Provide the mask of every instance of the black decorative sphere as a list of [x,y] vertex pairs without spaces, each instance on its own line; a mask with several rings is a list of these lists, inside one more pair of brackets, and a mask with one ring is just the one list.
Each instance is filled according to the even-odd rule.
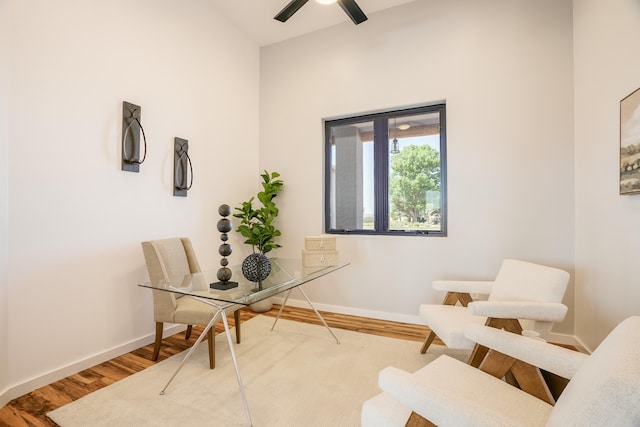
[[231,254],[232,253],[232,249],[230,245],[225,243],[219,246],[219,254],[225,257]]
[[242,264],[242,272],[246,279],[252,282],[260,282],[267,278],[271,271],[271,264],[269,259],[264,254],[254,253],[245,258]]
[[220,238],[223,242],[228,240],[228,234],[226,233],[222,233],[220,236]]
[[231,210],[230,206],[226,204],[223,204],[219,206],[218,211],[219,215],[225,217],[230,215],[231,214]]
[[229,263],[227,258],[222,258],[220,261],[220,265],[223,265],[221,266],[226,267],[228,264]]
[[221,267],[217,272],[217,276],[218,280],[222,282],[226,282],[230,280],[232,273],[230,269],[226,267]]
[[225,233],[231,230],[232,229],[232,225],[230,220],[226,218],[223,218],[218,221],[217,226],[218,231]]

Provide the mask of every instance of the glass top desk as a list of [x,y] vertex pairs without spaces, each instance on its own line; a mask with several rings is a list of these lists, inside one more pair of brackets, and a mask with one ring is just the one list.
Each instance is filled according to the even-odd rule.
[[171,283],[167,282],[155,283],[147,282],[138,285],[156,291],[171,292],[195,299],[216,308],[216,312],[214,316],[185,356],[176,370],[160,393],[163,394],[182,367],[206,335],[208,331],[219,319],[223,321],[225,332],[229,346],[246,414],[251,425],[251,419],[237,362],[227,320],[227,310],[238,305],[247,306],[279,294],[287,292],[271,330],[275,327],[292,290],[297,288],[339,345],[338,339],[331,330],[322,316],[313,305],[303,289],[302,285],[340,269],[350,264],[342,263],[335,266],[311,267],[303,267],[300,259],[278,258],[271,258],[272,269],[269,275],[262,283],[262,289],[258,289],[258,283],[247,281],[242,274],[241,265],[229,266],[232,271],[231,282],[237,282],[239,286],[225,290],[211,289],[210,284],[218,281],[217,276],[217,270],[206,271],[188,275],[184,277],[181,283]]

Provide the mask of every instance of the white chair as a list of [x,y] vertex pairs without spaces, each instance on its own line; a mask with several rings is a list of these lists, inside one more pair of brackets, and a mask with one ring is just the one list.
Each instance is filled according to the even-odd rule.
[[535,366],[571,380],[553,406],[495,377],[448,356],[444,355],[412,374],[392,367],[386,368],[379,373],[379,385],[383,392],[366,401],[362,406],[361,421],[363,427],[420,426],[452,426],[461,427],[532,426],[566,427],[603,426],[640,426],[640,316],[632,316],[618,325],[590,356],[568,349],[486,326],[471,325],[465,330],[468,338],[492,349],[486,359],[491,359],[494,353],[500,357]]
[[[559,269],[518,260],[505,259],[494,281],[462,281],[440,280],[432,282],[434,289],[448,292],[442,304],[422,304],[419,308],[419,317],[432,330],[421,349],[421,353],[425,353],[437,335],[447,347],[455,349],[474,349],[469,363],[477,367],[487,351],[464,336],[464,328],[469,324],[484,324],[520,334],[524,329],[533,331],[544,339],[550,331],[554,322],[562,321],[567,313],[567,307],[561,303],[569,281],[569,273]],[[472,301],[471,294],[489,295],[487,300]],[[458,301],[462,305],[455,305]]]
[[[190,239],[186,238],[170,238],[154,241],[143,242],[142,247],[151,283],[157,284],[170,283],[181,283],[187,275],[200,272],[201,270]],[[153,290],[154,318],[156,325],[155,343],[152,360],[157,360],[161,346],[164,322],[187,325],[186,340],[190,336],[192,325],[199,325],[206,326],[216,313],[216,308],[199,301],[170,292]],[[215,341],[212,327],[207,333],[207,338],[209,350],[209,360],[211,369],[215,368]],[[227,312],[234,311],[234,317],[237,343],[240,343],[240,326],[239,305],[228,308]]]

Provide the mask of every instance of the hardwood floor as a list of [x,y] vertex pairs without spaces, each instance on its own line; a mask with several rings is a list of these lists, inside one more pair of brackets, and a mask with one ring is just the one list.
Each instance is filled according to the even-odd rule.
[[[13,400],[0,409],[0,426],[23,427],[57,426],[46,416],[48,412],[80,398],[185,350],[193,344],[202,331],[201,327],[194,326],[192,335],[188,341],[184,339],[184,333],[177,334],[165,339],[157,362],[151,361],[153,345],[148,345],[43,387]],[[340,314],[321,312],[329,326],[365,333],[418,341],[423,341],[430,331],[427,327],[372,319]],[[311,309],[286,307],[280,318],[315,324],[322,324]],[[241,323],[257,315],[247,308],[241,311]],[[262,314],[275,317],[280,307],[275,304],[272,310]],[[215,327],[216,334],[223,331],[222,323],[218,322]],[[233,316],[229,316],[230,327],[234,324]]]

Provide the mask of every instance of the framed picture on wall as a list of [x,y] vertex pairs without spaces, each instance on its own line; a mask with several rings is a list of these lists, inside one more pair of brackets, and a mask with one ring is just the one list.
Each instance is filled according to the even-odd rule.
[[639,88],[620,101],[620,194],[640,194],[640,90]]

